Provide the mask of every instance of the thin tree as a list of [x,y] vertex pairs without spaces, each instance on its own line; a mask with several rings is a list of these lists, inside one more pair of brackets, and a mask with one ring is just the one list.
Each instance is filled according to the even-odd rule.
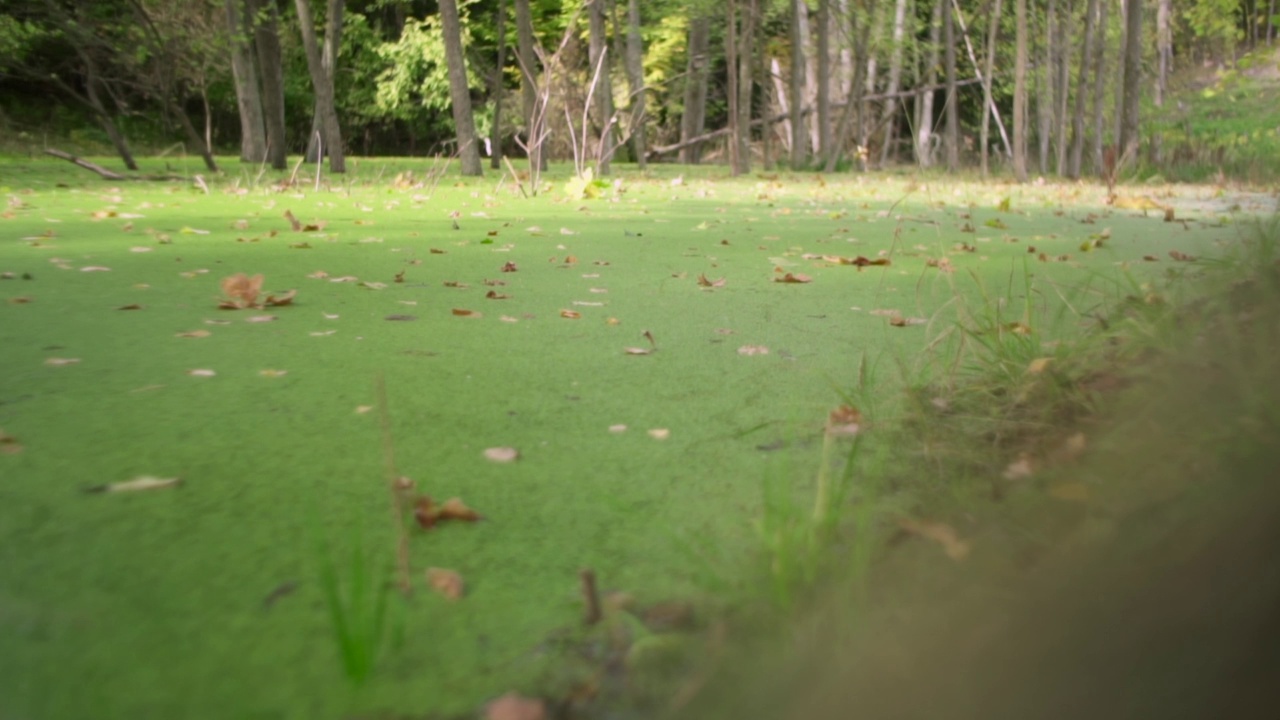
[[1015,177],[1018,182],[1026,182],[1028,178],[1027,167],[1027,145],[1026,140],[1028,39],[1027,16],[1027,0],[1016,0],[1015,6],[1016,38],[1015,83],[1013,102],[1013,166]]
[[933,109],[937,76],[937,67],[939,60],[942,3],[946,0],[935,0],[930,21],[929,39],[923,84],[925,88],[917,97],[916,154],[917,163],[923,168],[931,167],[933,163]]
[[635,158],[640,169],[646,168],[647,142],[646,132],[647,122],[646,92],[643,63],[644,51],[640,29],[641,23],[639,0],[628,0],[626,47],[626,68],[629,84],[631,103],[630,129]]
[[[830,0],[819,0],[818,11],[817,50],[817,89],[816,93],[818,137],[815,152],[819,154],[829,152],[832,144],[831,111],[831,72],[830,41],[832,21],[830,5]],[[807,6],[803,9],[807,11]]]
[[798,170],[802,168],[807,158],[807,145],[804,127],[803,100],[803,88],[805,81],[805,56],[801,31],[801,13],[808,14],[808,7],[804,0],[789,0],[790,76],[790,82],[788,89],[790,140],[790,161],[792,170]]
[[542,143],[533,138],[535,125],[537,125],[538,95],[536,42],[534,36],[531,13],[530,0],[515,0],[515,10],[517,30],[517,58],[521,71],[522,119],[524,123],[528,151],[531,155],[530,160],[538,170],[546,170],[547,160],[542,151]]
[[450,89],[451,108],[454,121],[461,171],[464,176],[481,176],[483,172],[479,154],[478,137],[475,127],[464,52],[461,37],[461,23],[458,10],[457,0],[440,0],[439,7]]
[[751,162],[750,133],[752,108],[754,42],[756,31],[756,20],[758,13],[759,0],[746,0],[745,4],[739,18],[741,26],[737,35],[738,44],[737,59],[738,63],[737,102],[736,106],[738,131],[737,136],[738,149],[735,158],[734,174],[738,175],[750,172]]
[[[324,151],[328,153],[330,171],[336,173],[345,172],[345,157],[340,127],[335,104],[333,78],[329,70],[323,64],[321,50],[316,36],[310,0],[295,0],[308,66],[321,123],[321,132],[324,142]],[[329,0],[329,21],[340,18],[342,7],[342,0]]]
[[1141,94],[1141,81],[1143,1],[1139,0],[1127,0],[1125,11],[1126,31],[1124,50],[1124,98],[1118,148],[1126,162],[1136,159],[1139,143],[1139,106]]
[[[330,87],[335,84],[338,54],[344,25],[343,20],[345,5],[344,0],[328,0],[326,10],[323,38],[319,39],[321,65],[329,81]],[[307,162],[318,162],[321,149],[320,144],[324,123],[323,116],[326,111],[320,104],[318,94],[313,112],[312,124],[305,152]]]
[[1105,92],[1105,81],[1107,72],[1105,58],[1107,44],[1106,39],[1107,18],[1110,0],[1098,0],[1097,43],[1097,51],[1095,57],[1093,99],[1093,163],[1095,170],[1100,171],[1103,167],[1105,136],[1104,108]]
[[990,123],[993,100],[992,90],[994,62],[1002,12],[1002,0],[996,0],[989,21],[985,65],[982,82],[984,99],[980,135],[981,174],[985,177],[989,172]]
[[947,167],[949,172],[956,172],[959,168],[959,131],[956,56],[955,24],[950,0],[942,0],[942,17],[945,51],[945,79],[946,83],[945,106],[945,138]]
[[[705,128],[710,42],[710,16],[700,15],[691,20],[688,35],[688,55],[684,94],[684,111],[681,121],[680,141],[685,143],[702,134]],[[696,143],[683,146],[680,151],[680,159],[682,163],[697,164],[701,155],[701,145]]]
[[608,175],[610,171],[610,158],[615,146],[614,119],[607,47],[606,13],[605,0],[592,0],[588,6],[589,30],[589,75],[595,85],[591,90],[595,102],[596,120],[599,126],[599,144],[597,150],[597,167],[600,175]]
[[1088,95],[1087,86],[1090,65],[1095,48],[1095,18],[1097,11],[1097,0],[1088,0],[1085,12],[1085,25],[1077,74],[1075,101],[1072,116],[1072,133],[1070,155],[1066,176],[1070,178],[1080,178],[1084,143],[1085,138],[1084,117],[1086,99]]
[[[896,135],[896,125],[898,102],[896,95],[900,88],[903,57],[903,42],[905,27],[907,0],[895,0],[895,11],[892,35],[892,44],[888,84],[886,92],[889,97],[885,100],[882,123],[885,127],[884,138],[881,148],[880,165],[883,166],[888,162]],[[1000,0],[996,0],[998,6]],[[989,98],[989,87],[987,89]]]
[[250,10],[250,0],[225,0],[224,4],[228,34],[228,47],[231,63],[232,76],[241,128],[241,141],[240,158],[241,162],[258,163],[266,159],[267,141],[262,100],[253,41],[253,14]]
[[497,56],[491,88],[494,106],[494,113],[491,126],[490,149],[490,167],[495,170],[501,167],[503,153],[501,147],[501,127],[503,104],[503,78],[506,61],[506,11],[505,0],[498,0],[495,16],[495,23],[497,27]]

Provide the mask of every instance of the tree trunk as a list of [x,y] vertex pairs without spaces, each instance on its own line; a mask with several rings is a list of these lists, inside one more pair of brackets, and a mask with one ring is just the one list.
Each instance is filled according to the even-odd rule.
[[[337,56],[340,48],[343,23],[344,0],[327,0],[325,30],[321,50],[321,62],[331,86],[335,83]],[[324,111],[317,97],[313,112],[313,120],[306,150],[306,158],[308,162],[318,162],[320,150],[317,140],[318,136],[324,134]]]
[[1015,84],[1013,102],[1013,166],[1015,177],[1018,182],[1026,182],[1028,177],[1027,168],[1027,144],[1026,140],[1028,40],[1027,15],[1027,0],[1016,0],[1016,41]]
[[1049,161],[1052,136],[1053,106],[1053,57],[1055,20],[1057,12],[1057,0],[1048,0],[1048,7],[1045,15],[1043,52],[1040,56],[1039,67],[1036,68],[1037,96],[1036,108],[1038,119],[1039,158],[1038,169],[1041,174],[1048,174],[1051,170]]
[[500,168],[503,153],[501,146],[502,139],[501,130],[503,86],[503,77],[506,60],[506,13],[505,0],[499,0],[495,15],[495,21],[497,28],[497,57],[493,75],[491,94],[494,102],[494,112],[491,129],[490,146],[490,168],[496,170]]
[[942,20],[945,50],[946,99],[945,104],[945,136],[947,167],[949,172],[957,172],[959,168],[959,129],[956,63],[954,20],[951,0],[942,0]]
[[[933,119],[934,91],[925,91],[920,98],[920,110],[917,128],[916,155],[918,164],[923,168],[931,167],[933,163]],[[925,86],[933,86],[936,82],[940,38],[942,3],[946,0],[935,0],[931,17],[929,34],[930,42],[926,64],[924,82]]]
[[456,0],[440,0],[439,6],[450,88],[450,95],[461,171],[464,176],[479,176],[483,174],[470,96],[465,59],[461,38],[461,24]]
[[[589,60],[590,64],[588,76],[595,85],[591,90],[597,122],[600,128],[598,144],[596,150],[596,166],[598,175],[610,175],[610,158],[615,147],[610,64],[607,49],[607,37],[605,0],[591,0],[588,10],[589,22]],[[587,139],[583,136],[581,140],[584,144],[584,161]]]
[[[687,75],[684,96],[684,112],[681,123],[681,141],[685,142],[703,134],[705,127],[705,122],[710,44],[710,18],[705,15],[692,19],[689,30]],[[700,144],[685,146],[680,152],[681,163],[698,164],[701,154]]]
[[[324,150],[328,153],[330,171],[336,173],[345,172],[345,158],[340,128],[335,105],[333,82],[332,76],[323,64],[322,53],[317,39],[309,0],[295,0],[303,42],[306,51],[308,67],[311,77],[321,121],[323,138],[326,146]],[[342,0],[330,0],[330,15],[340,15],[342,8]]]
[[1096,171],[1100,171],[1103,166],[1103,157],[1105,141],[1105,117],[1104,110],[1106,67],[1105,58],[1107,44],[1106,39],[1107,18],[1110,0],[1098,0],[1097,39],[1097,48],[1094,69],[1093,108],[1093,165]]
[[118,128],[99,95],[99,88],[101,81],[98,74],[96,65],[86,52],[81,56],[85,64],[85,96],[97,115],[107,136],[128,169],[136,171],[138,167],[125,138]]
[[755,26],[759,0],[746,0],[740,19],[741,26],[737,37],[739,45],[737,55],[738,65],[737,100],[738,149],[734,171],[735,175],[749,173],[751,165],[750,131],[752,108]]
[[1079,178],[1081,174],[1084,139],[1084,114],[1090,63],[1095,51],[1094,34],[1098,0],[1088,0],[1085,12],[1085,25],[1077,74],[1075,102],[1072,117],[1072,134],[1070,156],[1066,176],[1073,179]]
[[1071,23],[1074,12],[1074,0],[1066,0],[1066,7],[1058,20],[1055,44],[1056,48],[1054,70],[1056,74],[1055,119],[1054,135],[1056,140],[1056,173],[1063,177],[1067,171],[1067,161],[1068,139],[1067,131],[1069,91],[1069,45],[1068,38],[1071,33]]
[[540,171],[547,169],[547,161],[542,149],[541,139],[536,136],[538,121],[538,60],[535,50],[535,41],[531,17],[530,0],[515,0],[515,9],[517,29],[517,57],[521,70],[521,78],[522,115],[525,128],[527,150],[531,164]]
[[[790,54],[790,82],[788,89],[790,144],[790,160],[792,170],[801,170],[807,158],[807,146],[803,110],[803,88],[805,81],[805,56],[801,33],[801,14],[808,14],[808,7],[804,0],[790,0],[790,10],[789,37],[791,45]],[[770,131],[766,127],[766,135]]]
[[628,0],[626,47],[626,64],[631,102],[631,135],[635,158],[639,168],[643,170],[646,166],[647,144],[647,115],[645,83],[643,63],[644,57],[644,49],[640,30],[641,24],[639,0]]
[[1002,0],[995,0],[995,4],[989,23],[984,73],[983,74],[983,90],[984,100],[980,134],[981,172],[984,177],[989,174],[990,119],[993,101],[992,92],[994,61],[1002,11]]
[[240,161],[253,163],[262,162],[266,155],[267,143],[262,102],[251,40],[251,29],[246,20],[252,20],[252,5],[243,0],[224,0],[233,83],[237,99],[241,129],[241,146]]
[[266,135],[266,158],[275,170],[285,170],[288,150],[286,134],[283,65],[279,33],[279,12],[276,2],[272,0],[265,3],[265,13],[258,12],[262,0],[249,0],[249,6],[259,20],[256,24],[254,44],[260,81],[262,110],[264,118]]
[[815,151],[819,156],[830,151],[832,140],[832,129],[830,124],[831,66],[830,46],[831,24],[830,0],[819,0],[818,12],[817,55],[817,95],[816,93],[818,138]]
[[740,146],[739,139],[740,135],[748,130],[739,126],[739,115],[738,110],[739,94],[738,90],[739,76],[737,70],[738,60],[737,17],[738,13],[737,0],[727,0],[726,5],[725,48],[726,70],[726,87],[729,137],[727,149],[732,173],[736,175],[739,167],[738,154]]
[[1169,73],[1171,68],[1172,58],[1172,0],[1158,0],[1157,13],[1157,81],[1155,86],[1154,103],[1156,107],[1163,107]]
[[1139,143],[1139,106],[1141,94],[1141,78],[1143,1],[1139,0],[1128,0],[1126,7],[1126,31],[1124,63],[1124,102],[1118,150],[1128,162],[1136,159]]
[[[903,54],[903,40],[905,32],[905,21],[907,4],[906,0],[896,0],[893,30],[893,43],[891,55],[888,84],[886,91],[892,97],[900,88]],[[882,168],[889,160],[892,152],[891,148],[896,138],[896,120],[898,104],[896,98],[890,97],[885,103],[882,124],[886,127],[880,155],[880,164]]]

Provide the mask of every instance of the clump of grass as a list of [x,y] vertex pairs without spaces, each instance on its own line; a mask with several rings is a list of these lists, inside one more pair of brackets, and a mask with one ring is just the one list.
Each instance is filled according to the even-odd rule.
[[349,555],[344,568],[340,563],[340,556],[319,531],[314,533],[314,555],[318,562],[320,585],[328,612],[331,630],[345,676],[356,690],[365,685],[384,651],[388,637],[388,616],[389,596],[387,579],[389,567],[375,559],[382,554],[374,553],[372,558],[365,550],[362,533],[357,530],[352,533]]

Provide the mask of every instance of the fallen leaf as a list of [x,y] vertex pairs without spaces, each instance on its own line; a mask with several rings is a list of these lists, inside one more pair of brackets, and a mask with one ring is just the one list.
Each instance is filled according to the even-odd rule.
[[472,310],[457,308],[453,308],[451,312],[455,316],[473,318],[478,318],[482,317],[482,313]]
[[494,290],[491,290],[486,293],[485,298],[490,299],[501,300],[510,298],[510,296],[506,294],[500,293]]
[[438,509],[437,520],[460,520],[470,522],[476,522],[484,519],[480,514],[466,505],[460,498],[454,497],[444,502]]
[[503,322],[510,323],[515,323],[519,322],[519,319],[515,317],[506,315],[502,315],[498,318]]
[[647,431],[647,434],[653,439],[662,441],[668,439],[670,436],[670,430],[666,428],[654,428]]
[[110,268],[101,266],[87,266],[80,268],[80,272],[103,272],[110,271]]
[[83,490],[87,493],[104,493],[129,492],[158,489],[173,487],[181,483],[181,478],[160,478],[149,476],[140,476],[132,480],[89,487]]
[[211,377],[216,376],[216,372],[211,369],[192,369],[187,371],[187,374],[194,377]]
[[898,327],[904,327],[925,324],[928,322],[926,318],[905,317],[899,316],[891,316],[888,321],[891,326]]
[[632,347],[624,347],[624,353],[630,355],[650,355],[653,351],[652,349]]
[[1190,262],[1197,260],[1196,256],[1190,255],[1176,250],[1172,250],[1167,254],[1176,261]]
[[340,315],[336,314],[322,313],[322,314],[325,319],[334,320],[339,319]]
[[366,281],[360,283],[360,286],[373,290],[380,290],[384,289],[389,286],[384,283],[378,282],[374,282]]
[[483,454],[485,458],[491,461],[499,463],[509,463],[518,459],[519,453],[517,449],[510,447],[492,447],[485,450]]
[[17,297],[9,298],[8,302],[15,305],[22,304],[30,304],[34,300],[29,296],[21,296]]
[[624,424],[616,424],[609,426],[608,431],[614,434],[619,434],[627,431],[628,426]]
[[1048,494],[1052,497],[1061,500],[1077,502],[1087,502],[1090,498],[1090,489],[1084,482],[1069,482],[1051,486],[1048,490]]
[[559,313],[561,317],[569,319],[578,319],[582,318],[581,313],[572,310],[562,309]]
[[200,329],[202,330],[197,330],[178,333],[174,336],[181,338],[203,338],[211,335],[211,331]]
[[508,261],[501,267],[500,271],[509,273],[510,272],[517,272],[518,268],[515,262]]
[[513,691],[502,696],[488,703],[485,710],[485,720],[546,720],[547,714],[544,702],[539,699],[525,697]]
[[717,287],[723,287],[726,283],[726,279],[722,278],[715,280],[708,279],[704,272],[698,276],[697,284],[702,287],[712,288]]
[[245,318],[245,322],[254,323],[272,322],[278,319],[276,316],[270,315],[260,315],[258,316],[253,316]]
[[263,377],[274,378],[283,376],[287,374],[288,370],[270,369],[264,369],[259,371],[259,375]]
[[404,283],[406,270],[401,270],[394,275],[393,281],[396,283]]
[[969,543],[959,539],[955,530],[947,524],[927,521],[917,521],[902,517],[898,522],[900,528],[910,533],[932,540],[940,545],[946,554],[954,560],[963,560],[970,552]]
[[324,279],[329,277],[329,273],[319,270],[305,276],[310,279]]
[[373,410],[375,406],[369,405],[361,405],[356,407],[355,412],[357,414],[365,414]]
[[811,282],[811,278],[808,276],[803,274],[786,272],[782,277],[775,277],[773,282],[793,284],[801,284]]
[[408,314],[392,314],[385,316],[384,319],[388,321],[411,321],[416,320],[416,316]]
[[289,248],[294,249],[312,249],[313,246],[307,241],[302,241],[300,242],[289,244]]
[[464,583],[460,574],[455,571],[432,567],[427,569],[426,576],[429,586],[436,592],[451,601],[460,600],[464,593]]
[[264,277],[261,273],[250,277],[243,273],[237,273],[221,280],[221,288],[224,294],[234,306],[243,307],[253,306],[256,302],[262,286]]
[[297,290],[290,290],[280,295],[276,295],[270,294],[263,300],[262,307],[278,307],[291,305],[293,300],[297,293]]
[[301,222],[297,219],[291,211],[287,209],[283,214],[283,217],[289,221],[291,228],[294,232],[298,232],[302,230],[303,226]]
[[442,249],[436,248],[429,248],[429,254],[447,254],[447,251]]
[[151,252],[154,248],[143,246],[136,246],[130,248],[130,252],[137,253],[142,253]]
[[739,355],[747,356],[762,355],[768,355],[770,351],[768,347],[759,345],[746,345],[739,347],[737,351]]
[[1149,262],[1156,262],[1160,260],[1156,255],[1143,255],[1143,260]]
[[140,304],[135,303],[118,307],[117,310],[140,310],[144,308],[144,306]]
[[480,515],[469,508],[458,498],[452,498],[442,505],[437,505],[430,496],[423,495],[416,499],[413,504],[415,521],[424,529],[432,529],[439,522],[447,520],[461,520],[472,522],[482,519]]
[[449,288],[453,288],[464,289],[468,287],[468,285],[459,281],[451,280],[442,281],[442,286]]
[[842,405],[830,411],[827,422],[826,431],[829,435],[834,436],[852,437],[857,435],[863,421],[860,411],[849,405]]
[[330,282],[334,283],[357,282],[359,277],[353,276],[340,276],[342,277],[332,278],[331,277]]

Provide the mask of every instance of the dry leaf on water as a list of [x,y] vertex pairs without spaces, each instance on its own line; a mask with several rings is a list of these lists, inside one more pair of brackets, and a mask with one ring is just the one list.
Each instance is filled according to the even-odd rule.
[[278,319],[276,316],[270,315],[260,315],[258,316],[253,316],[245,318],[245,322],[254,323],[272,322]]
[[708,279],[704,272],[698,276],[697,284],[702,287],[712,288],[717,287],[723,287],[726,283],[726,279],[724,278],[713,280]]
[[768,347],[760,345],[746,345],[739,347],[737,351],[739,355],[749,356],[760,355],[766,355],[770,352]]
[[393,314],[385,316],[384,319],[388,321],[401,321],[406,322],[415,320],[417,316],[406,314]]
[[259,371],[259,375],[263,377],[274,378],[283,376],[287,374],[288,370],[270,369],[264,369]]
[[467,506],[458,498],[451,498],[442,504],[438,504],[429,496],[423,495],[414,501],[414,516],[416,520],[423,529],[432,529],[437,523],[450,520],[459,520],[469,522],[475,522],[483,519],[481,515]]
[[211,369],[192,369],[187,371],[187,374],[194,377],[211,377],[216,376],[216,372]]
[[459,308],[453,308],[451,311],[454,316],[470,318],[478,318],[482,317],[482,313],[471,310]]
[[582,318],[581,313],[572,310],[562,309],[560,312],[560,316],[564,318],[571,319],[578,319]]
[[494,290],[491,290],[486,293],[485,297],[488,299],[501,300],[510,298],[510,296],[506,294],[500,293]]
[[501,272],[509,273],[510,272],[517,272],[518,268],[515,262],[507,261],[500,269]]
[[899,316],[894,316],[889,318],[889,325],[896,327],[903,327],[926,324],[928,321],[924,318],[905,317]]
[[210,331],[201,329],[202,330],[197,330],[178,333],[174,336],[181,338],[203,338],[211,335]]
[[173,487],[181,483],[181,478],[160,478],[149,476],[141,476],[128,481],[93,486],[83,489],[87,493],[104,493],[129,492],[158,489]]
[[539,699],[525,697],[515,692],[511,692],[492,701],[486,706],[485,715],[485,720],[546,720],[547,714],[544,702]]
[[969,543],[960,539],[952,526],[943,523],[924,521],[918,521],[906,518],[898,520],[899,527],[908,532],[937,542],[948,556],[955,560],[963,560],[970,552]]
[[843,405],[834,409],[829,413],[827,425],[827,433],[833,436],[842,436],[849,437],[856,436],[863,422],[861,413],[854,406]]
[[647,431],[647,434],[652,438],[656,440],[667,440],[670,436],[670,430],[666,428],[654,428]]
[[519,453],[517,449],[510,447],[493,447],[485,450],[483,454],[485,458],[491,461],[501,463],[507,463],[515,461],[519,457]]
[[456,601],[463,597],[465,590],[464,582],[460,574],[455,571],[441,568],[432,567],[427,569],[426,574],[428,584],[434,591],[451,601]]
[[802,284],[811,282],[811,278],[808,276],[803,274],[786,272],[783,276],[774,278],[774,282],[792,284]]
[[140,310],[144,308],[144,306],[140,304],[135,303],[118,307],[117,310],[122,310],[126,311],[131,310]]
[[651,355],[654,349],[631,347],[624,348],[624,353],[630,355]]
[[1190,255],[1176,250],[1172,250],[1167,254],[1176,261],[1190,262],[1197,260],[1196,256]]

